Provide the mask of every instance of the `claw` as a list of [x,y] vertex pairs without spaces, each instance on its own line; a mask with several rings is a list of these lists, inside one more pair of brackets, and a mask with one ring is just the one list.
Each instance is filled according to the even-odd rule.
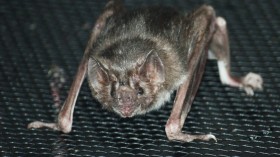
[[217,140],[215,136],[211,134],[209,134],[205,135],[205,137],[201,140],[207,141],[211,140],[211,139],[215,141],[217,144]]

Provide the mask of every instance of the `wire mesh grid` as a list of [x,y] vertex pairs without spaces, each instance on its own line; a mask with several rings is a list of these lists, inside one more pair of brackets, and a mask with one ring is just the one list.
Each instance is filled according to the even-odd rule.
[[93,100],[86,82],[82,87],[75,107],[73,129],[71,133],[65,134],[47,129],[31,130],[26,129],[28,123],[35,120],[54,121],[57,115],[50,89],[47,73],[52,65],[58,65],[64,69],[67,80],[65,85],[61,91],[61,100],[65,99],[66,96],[87,42],[90,30],[106,2],[101,0],[94,1],[90,0],[81,1],[67,0],[25,0],[0,0],[0,7],[1,26],[0,33],[0,145],[0,156],[7,156],[134,156],[247,156],[280,156],[280,101],[279,97],[280,81],[280,10],[280,1],[275,0],[267,1],[259,0],[237,1],[221,0],[192,0],[188,1],[178,0],[128,0],[124,1],[126,7],[130,9],[135,7],[156,5],[173,6],[185,11],[206,3],[214,6],[218,14],[227,19],[230,38],[232,69],[235,75],[242,75],[249,71],[253,71],[262,75],[264,79],[264,91],[256,93],[254,97],[249,97],[242,91],[222,85],[219,80],[218,71],[215,61],[208,61],[203,79],[194,103],[184,126],[183,131],[193,133],[213,133],[218,139],[218,143],[197,141],[186,143],[168,141],[165,134],[165,124],[170,114],[172,102],[167,103],[162,109],[145,115],[128,119],[123,119],[102,109],[100,104]]

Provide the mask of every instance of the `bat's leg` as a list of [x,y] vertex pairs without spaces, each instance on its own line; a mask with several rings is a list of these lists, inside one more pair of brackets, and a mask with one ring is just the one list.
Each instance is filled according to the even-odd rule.
[[263,81],[261,76],[257,74],[251,72],[246,75],[247,76],[241,77],[236,77],[231,75],[230,66],[230,53],[228,36],[227,32],[226,21],[221,17],[217,17],[215,21],[216,25],[216,30],[211,41],[210,48],[210,53],[214,53],[213,54],[218,61],[218,65],[220,78],[222,83],[225,84],[235,87],[243,88],[248,95],[252,95],[254,94],[254,90],[262,90],[262,87]]
[[167,136],[170,140],[176,140],[185,142],[189,142],[197,139],[206,141],[212,139],[216,140],[215,136],[211,134],[199,135],[195,135],[183,133],[182,130],[185,120],[193,102],[201,80],[206,62],[207,57],[207,53],[206,53],[208,45],[214,31],[214,26],[215,13],[212,7],[208,6],[202,6],[194,12],[188,16],[187,20],[193,21],[193,25],[188,26],[187,36],[188,37],[190,33],[194,34],[191,39],[186,40],[188,41],[192,41],[193,45],[190,45],[191,52],[189,52],[188,57],[188,66],[187,64],[188,77],[184,83],[178,89],[171,114],[168,120],[165,128]]
[[70,132],[72,128],[73,116],[74,107],[82,84],[84,80],[87,69],[88,62],[90,50],[91,49],[93,44],[96,40],[99,34],[104,27],[106,23],[106,19],[116,13],[117,13],[123,9],[121,4],[119,0],[113,1],[109,1],[104,9],[103,13],[99,16],[93,29],[86,49],[73,82],[70,89],[68,96],[63,105],[59,113],[58,118],[58,122],[56,123],[46,123],[38,121],[33,122],[28,125],[28,128],[38,128],[47,127],[52,129],[61,131],[65,133],[69,133]]

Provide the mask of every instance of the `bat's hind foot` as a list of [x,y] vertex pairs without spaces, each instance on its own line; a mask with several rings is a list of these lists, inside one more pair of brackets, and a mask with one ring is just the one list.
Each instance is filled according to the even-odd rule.
[[243,88],[247,94],[248,95],[254,95],[254,91],[258,90],[262,90],[263,89],[262,84],[263,84],[263,80],[261,76],[257,74],[251,72],[246,75],[246,76],[242,78],[241,82],[242,86],[241,88]]

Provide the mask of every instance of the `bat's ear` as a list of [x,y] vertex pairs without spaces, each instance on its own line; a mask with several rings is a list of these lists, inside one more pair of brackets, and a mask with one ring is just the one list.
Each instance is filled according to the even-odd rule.
[[106,69],[101,63],[96,60],[92,58],[90,58],[88,64],[88,77],[90,84],[92,87],[97,89],[102,87],[103,86],[109,85],[109,77],[108,73]]
[[144,80],[148,80],[150,82],[154,84],[159,84],[164,82],[165,80],[165,75],[164,66],[161,59],[160,58],[156,52],[151,51],[147,56],[144,62],[141,66],[139,71],[140,77],[144,79]]

